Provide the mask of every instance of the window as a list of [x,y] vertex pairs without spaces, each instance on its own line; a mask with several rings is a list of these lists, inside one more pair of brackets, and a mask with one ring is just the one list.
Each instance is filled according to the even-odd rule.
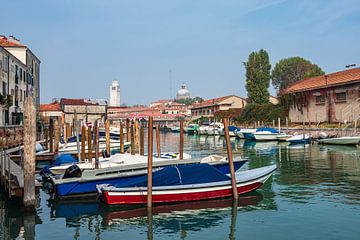
[[325,103],[325,95],[320,95],[316,96],[316,104],[321,104]]
[[339,102],[346,101],[347,95],[346,97],[346,92],[338,92],[340,93],[336,93],[336,101]]

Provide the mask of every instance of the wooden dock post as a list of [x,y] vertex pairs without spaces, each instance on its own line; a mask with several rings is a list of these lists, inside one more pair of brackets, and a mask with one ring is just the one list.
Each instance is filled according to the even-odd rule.
[[54,151],[57,152],[59,151],[60,135],[60,127],[59,122],[60,121],[56,120],[55,119],[54,124],[55,135],[54,140]]
[[153,151],[153,117],[149,117],[148,128],[148,168],[147,175],[148,173],[147,180],[147,207],[150,208],[152,207],[152,171]]
[[119,130],[120,130],[119,134],[120,146],[120,153],[124,153],[124,139],[123,128],[123,124],[121,120],[120,122],[120,126]]
[[224,126],[225,134],[227,149],[228,159],[231,177],[232,188],[233,194],[233,198],[237,200],[238,198],[238,194],[236,182],[235,172],[234,168],[233,157],[232,152],[230,139],[229,135],[229,131],[228,126],[229,128],[229,122],[228,118],[224,118],[223,120]]
[[49,149],[49,130],[47,127],[44,132],[45,136],[44,135],[45,141],[45,148],[48,149]]
[[275,128],[275,120],[272,121],[273,128]]
[[156,140],[157,148],[158,158],[160,158],[161,154],[160,138],[160,131],[159,124],[157,124],[156,127]]
[[140,123],[140,155],[143,156],[144,154],[144,128],[143,124]]
[[106,142],[106,152],[107,156],[110,156],[110,121],[107,119],[105,122],[105,126]]
[[85,136],[87,135],[86,133],[86,129],[84,125],[82,125],[81,138],[81,157],[80,161],[84,162],[86,158],[86,154],[85,149],[86,149],[85,142]]
[[182,160],[183,160],[183,152],[184,136],[183,121],[184,120],[180,120],[180,139],[179,154],[179,159]]
[[131,155],[135,155],[135,144],[134,140],[135,142],[134,137],[134,125],[132,122],[131,126],[130,131],[131,129]]
[[137,119],[135,119],[134,128],[134,134],[135,148],[135,152],[138,153],[139,151],[139,120]]
[[54,120],[52,119],[50,119],[49,132],[49,149],[50,153],[53,153],[54,151],[53,139],[54,133]]
[[95,168],[98,169],[99,167],[99,124],[97,119],[94,124],[94,132],[95,136],[94,138],[95,154]]
[[130,136],[130,129],[129,128],[130,122],[128,118],[126,120],[126,141],[129,142],[131,141]]
[[36,111],[34,99],[31,97],[26,97],[24,105],[24,188],[23,203],[25,207],[32,208],[36,207],[35,206],[35,151],[34,151],[36,143]]
[[91,128],[89,125],[88,130],[88,158],[89,162],[92,162],[93,157],[92,144],[92,135]]
[[278,131],[280,134],[281,130],[281,120],[282,119],[278,118]]

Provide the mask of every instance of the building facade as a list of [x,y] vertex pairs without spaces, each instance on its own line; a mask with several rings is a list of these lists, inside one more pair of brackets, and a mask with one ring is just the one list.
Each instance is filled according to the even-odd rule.
[[93,123],[97,120],[106,117],[107,109],[107,102],[105,101],[92,100],[80,99],[71,99],[61,98],[60,103],[61,109],[64,114],[64,123],[73,124],[75,117],[75,113],[78,120],[82,120],[88,123]]
[[228,95],[230,96],[226,96],[212,99],[206,100],[200,103],[194,104],[191,109],[191,115],[192,119],[202,118],[200,117],[214,118],[214,114],[219,111],[226,111],[232,109],[242,109],[246,106],[246,102],[247,103],[245,99],[241,97],[233,95]]
[[111,85],[110,88],[109,105],[109,106],[114,107],[120,107],[121,104],[120,99],[120,86],[118,81],[114,80]]
[[26,96],[32,96],[35,98],[37,109],[39,109],[40,101],[40,60],[33,54],[29,48],[21,44],[19,40],[11,36],[8,38],[4,36],[0,36],[0,68],[1,90],[1,99],[0,110],[1,118],[0,125],[17,124],[22,124],[23,120],[23,104]]
[[316,123],[327,122],[332,123],[357,121],[360,116],[360,68],[354,68],[348,70],[342,71],[302,80],[288,87],[283,94],[288,94],[291,105],[289,113],[289,120],[296,123],[309,122]]

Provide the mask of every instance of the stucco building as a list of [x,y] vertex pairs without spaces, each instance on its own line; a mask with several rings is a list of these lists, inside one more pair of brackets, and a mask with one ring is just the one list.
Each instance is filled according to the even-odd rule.
[[345,121],[349,122],[358,120],[360,116],[360,67],[347,70],[328,74],[316,77],[308,78],[295,83],[286,89],[283,94],[288,94],[291,105],[289,113],[289,118],[291,122],[299,123],[304,121],[313,123],[326,122],[332,123]]
[[0,98],[1,102],[0,107],[0,125],[15,124],[22,124],[23,120],[23,104],[26,96],[32,96],[35,98],[37,109],[39,109],[39,103],[40,91],[39,87],[40,83],[40,60],[33,54],[29,48],[22,44],[21,44],[19,40],[12,36],[8,37],[2,36],[0,34],[0,80],[1,84],[0,89]]
[[193,119],[198,119],[196,118],[204,117],[213,118],[215,113],[219,111],[226,111],[232,109],[241,109],[245,107],[246,105],[246,100],[243,98],[238,96],[232,95],[228,95],[230,96],[226,96],[212,99],[206,100],[200,103],[194,104],[193,105],[191,109],[191,115]]

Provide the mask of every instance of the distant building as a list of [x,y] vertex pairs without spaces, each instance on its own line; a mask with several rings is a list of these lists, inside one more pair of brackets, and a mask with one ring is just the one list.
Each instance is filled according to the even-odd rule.
[[190,97],[190,92],[186,89],[186,85],[184,84],[182,84],[181,87],[180,91],[179,89],[176,96],[176,100],[180,100],[189,99]]
[[0,98],[1,102],[0,107],[0,125],[11,124],[21,124],[23,121],[23,104],[26,96],[32,96],[35,98],[37,109],[39,109],[40,101],[40,61],[32,52],[28,47],[20,43],[20,41],[13,36],[7,37],[0,35]]
[[357,121],[360,117],[360,68],[354,68],[352,69],[333,73],[316,77],[308,78],[297,82],[289,86],[283,93],[290,96],[291,105],[289,113],[289,118],[291,122],[303,123],[303,121],[315,123],[322,122],[329,122],[331,123],[348,121]]
[[72,124],[74,120],[75,112],[78,120],[83,120],[87,122],[91,122],[93,123],[98,119],[105,117],[107,110],[107,101],[102,101],[82,99],[70,99],[62,98],[60,101],[61,109],[64,114],[64,122],[67,123]]
[[120,105],[120,86],[118,81],[114,80],[111,85],[110,88],[110,93],[109,106],[114,107],[119,107]]
[[64,114],[61,108],[61,106],[59,102],[55,101],[49,104],[40,104],[40,117],[43,123],[45,124],[49,124],[50,120],[50,118],[57,118],[62,125],[64,122]]
[[204,117],[213,118],[215,113],[219,111],[226,111],[232,109],[241,109],[245,107],[246,103],[247,103],[245,99],[241,97],[233,95],[228,95],[230,96],[226,96],[212,99],[206,100],[200,103],[194,104],[193,105],[191,109],[191,117],[194,119],[201,118],[199,117]]

